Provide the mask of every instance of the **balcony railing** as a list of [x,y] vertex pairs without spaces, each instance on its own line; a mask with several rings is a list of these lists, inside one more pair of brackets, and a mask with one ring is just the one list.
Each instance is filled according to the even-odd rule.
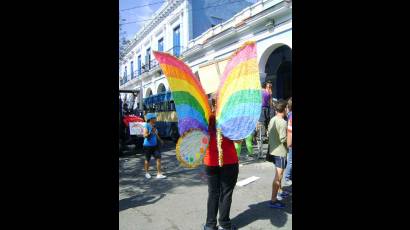
[[122,85],[126,84],[129,80],[127,79],[130,79],[130,75],[126,76],[128,77],[124,77],[120,79],[120,85]]
[[[145,73],[150,71],[155,68],[159,65],[158,61],[154,59],[155,60],[151,60],[149,63],[142,65],[141,71],[141,75]],[[137,78],[141,76],[139,75],[138,74],[138,69],[134,71],[133,75],[129,74],[126,79],[125,77],[121,78],[120,79],[120,84],[121,86],[125,84],[129,81]]]
[[180,57],[182,53],[182,52],[186,50],[184,46],[175,46],[173,47],[167,51],[166,52],[171,54],[177,57]]
[[155,58],[154,60],[151,60],[150,62],[143,65],[142,64],[141,74],[148,72],[158,66],[159,63],[158,62]]

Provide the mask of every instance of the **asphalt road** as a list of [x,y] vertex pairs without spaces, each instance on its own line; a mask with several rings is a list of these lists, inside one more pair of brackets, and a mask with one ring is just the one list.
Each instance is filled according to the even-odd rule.
[[[163,170],[167,178],[163,179],[155,179],[156,174],[154,162],[152,159],[150,170],[152,178],[147,180],[144,176],[143,165],[144,157],[140,154],[132,155],[119,158],[119,230],[126,230],[158,230],[179,230],[202,229],[206,216],[207,186],[203,166],[196,169],[187,169],[180,167],[175,156],[175,144],[167,143],[162,152]],[[236,186],[234,191],[230,217],[235,225],[241,229],[255,230],[260,229],[292,229],[292,195],[285,199],[286,208],[281,210],[268,208],[268,204],[270,197],[272,181],[274,174],[274,166],[270,163],[263,160],[246,160],[242,157],[247,150],[244,146],[242,150],[241,163],[238,181],[253,176],[261,178],[243,187]]]

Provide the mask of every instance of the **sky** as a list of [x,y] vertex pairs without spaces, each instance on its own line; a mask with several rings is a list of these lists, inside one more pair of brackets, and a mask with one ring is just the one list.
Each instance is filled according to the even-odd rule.
[[[123,20],[122,22],[125,23],[132,22],[136,22],[134,23],[126,24],[122,25],[122,29],[126,32],[126,37],[129,39],[133,38],[138,31],[145,22],[140,20],[145,20],[150,19],[150,16],[157,10],[158,10],[165,1],[166,0],[119,0],[120,16]],[[131,8],[134,7],[139,7],[124,11],[120,11],[123,9]],[[153,4],[148,6],[143,5]]]
[[[119,0],[120,16],[123,20],[122,23],[130,23],[122,25],[122,29],[126,32],[127,39],[132,39],[145,22],[149,21],[141,21],[144,20],[150,19],[152,14],[159,9],[166,0]],[[134,7],[138,7],[133,9],[122,11],[124,9],[132,8]],[[258,0],[246,0],[253,3]]]

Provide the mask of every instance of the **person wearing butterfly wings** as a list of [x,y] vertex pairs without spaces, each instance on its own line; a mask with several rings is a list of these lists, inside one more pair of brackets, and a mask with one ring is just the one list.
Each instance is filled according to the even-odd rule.
[[236,227],[232,224],[229,216],[231,207],[233,190],[236,184],[239,171],[238,159],[233,141],[225,137],[222,137],[222,143],[221,147],[223,152],[223,166],[219,167],[218,157],[217,134],[215,115],[216,107],[216,99],[214,95],[213,96],[211,105],[212,111],[209,121],[208,131],[210,139],[208,147],[204,158],[205,170],[207,176],[208,186],[207,215],[206,222],[204,228],[206,230],[212,230],[217,229],[217,214],[219,209],[219,220],[220,229],[236,229]]
[[182,166],[190,168],[198,167],[203,161],[208,181],[208,192],[206,224],[202,227],[206,230],[217,230],[217,214],[219,210],[219,229],[236,229],[229,217],[233,191],[239,174],[238,159],[234,143],[246,138],[254,131],[261,113],[262,101],[260,81],[257,59],[255,42],[245,42],[229,59],[222,76],[208,76],[220,80],[219,86],[210,103],[201,84],[188,66],[181,60],[169,54],[161,52],[154,52],[154,56],[158,61],[163,72],[169,84],[175,104],[178,120],[178,127],[180,136],[176,148],[176,156]]

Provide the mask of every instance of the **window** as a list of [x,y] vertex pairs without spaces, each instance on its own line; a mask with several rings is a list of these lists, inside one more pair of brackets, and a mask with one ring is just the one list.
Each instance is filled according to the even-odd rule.
[[125,66],[124,73],[124,79],[123,77],[125,83],[126,81],[127,83],[127,66]]
[[131,79],[135,78],[134,77],[134,70],[133,66],[134,62],[132,60],[131,62]]
[[146,58],[145,62],[146,60],[146,66],[149,68],[147,69],[146,70],[150,69],[151,55],[151,51],[150,53],[151,49],[149,47],[146,52]]
[[180,53],[180,26],[178,26],[174,28],[173,33],[173,52],[174,56],[179,57]]
[[138,66],[138,74],[140,77],[141,73],[141,55],[139,55],[138,58],[138,64],[137,62]]
[[164,50],[163,43],[163,38],[162,38],[158,40],[158,51],[163,51]]

